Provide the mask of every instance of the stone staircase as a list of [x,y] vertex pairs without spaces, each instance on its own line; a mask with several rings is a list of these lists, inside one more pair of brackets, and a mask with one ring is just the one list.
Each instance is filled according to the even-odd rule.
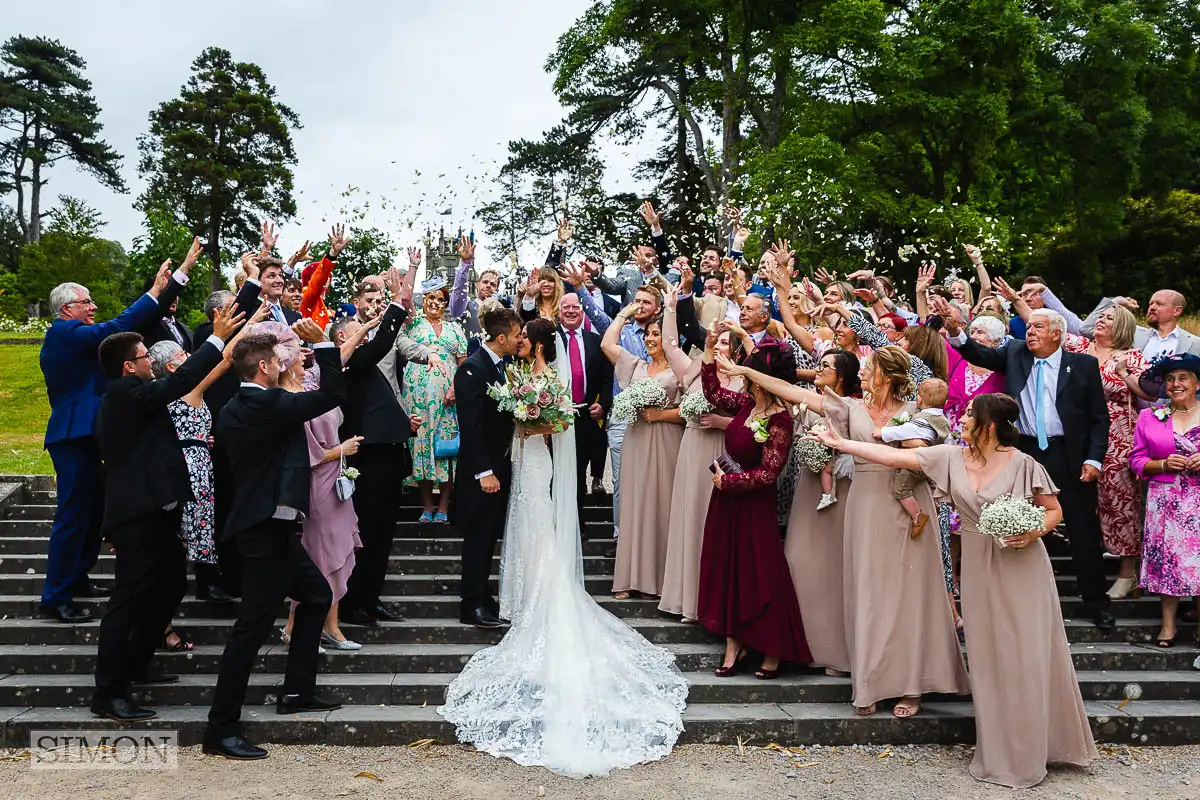
[[[323,655],[319,684],[346,705],[337,712],[280,717],[273,712],[274,693],[281,680],[287,652],[276,638],[267,643],[249,689],[244,719],[248,736],[261,742],[345,745],[393,745],[423,739],[454,742],[453,730],[435,712],[448,683],[476,649],[499,640],[501,632],[478,630],[456,622],[460,537],[453,526],[420,526],[408,520],[399,524],[384,594],[402,605],[409,621],[346,630],[364,649]],[[711,674],[721,658],[721,642],[700,628],[660,615],[652,601],[610,598],[614,545],[611,539],[611,507],[587,507],[584,522],[595,537],[584,544],[586,583],[599,602],[652,640],[672,650],[692,686],[683,742],[760,744],[969,743],[975,739],[971,703],[958,697],[930,698],[916,719],[897,721],[885,709],[871,718],[856,717],[850,704],[850,681],[813,673],[787,673],[777,681],[763,682],[749,674],[721,680]],[[0,478],[0,746],[27,746],[30,730],[53,728],[108,728],[114,724],[89,714],[98,622],[70,626],[36,618],[55,497],[52,478]],[[1193,625],[1182,628],[1176,648],[1159,651],[1150,639],[1158,632],[1156,597],[1117,603],[1118,627],[1108,634],[1070,615],[1080,606],[1068,560],[1057,552],[1053,558],[1078,678],[1096,737],[1107,742],[1162,745],[1200,742],[1200,671],[1190,668],[1198,654]],[[195,601],[189,593],[174,621],[197,645],[190,654],[159,654],[159,664],[182,677],[177,684],[139,688],[136,698],[160,713],[144,727],[176,729],[183,744],[198,743],[235,606]],[[114,570],[114,556],[103,554],[93,575],[103,581]],[[99,616],[105,602],[85,600],[81,602]],[[406,505],[402,518],[415,521],[419,509]]]

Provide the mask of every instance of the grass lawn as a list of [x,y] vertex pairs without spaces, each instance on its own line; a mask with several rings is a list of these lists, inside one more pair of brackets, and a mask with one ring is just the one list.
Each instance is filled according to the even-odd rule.
[[49,408],[43,378],[38,361],[39,345],[0,345],[0,474],[53,474],[52,464],[42,445]]

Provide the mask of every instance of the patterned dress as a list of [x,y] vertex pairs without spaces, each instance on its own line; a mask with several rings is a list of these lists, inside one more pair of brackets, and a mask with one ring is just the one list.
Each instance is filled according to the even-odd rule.
[[[1098,483],[1098,510],[1105,549],[1114,556],[1138,557],[1141,553],[1143,510],[1140,483],[1130,467],[1129,458],[1138,414],[1131,391],[1117,372],[1119,358],[1115,355],[1099,365],[1110,421],[1109,442]],[[1123,356],[1127,371],[1134,376],[1139,375],[1147,366],[1142,352],[1130,349]],[[1063,349],[1078,353],[1088,353],[1091,340],[1068,334]]]
[[[1173,483],[1150,481],[1146,502],[1145,532],[1142,556],[1141,586],[1151,592],[1168,596],[1183,597],[1200,595],[1200,473],[1184,471],[1176,475]],[[1188,457],[1200,451],[1200,425],[1183,434],[1174,433],[1177,453]]]
[[[445,403],[445,397],[452,385],[453,375],[444,376],[425,365],[409,362],[404,370],[403,404],[410,412],[423,418],[423,425],[410,441],[413,469],[412,475],[406,482],[411,485],[418,481],[448,482],[452,479],[451,470],[455,459],[435,459],[434,440],[452,440],[458,436],[458,425],[455,409]],[[425,317],[416,317],[406,328],[407,335],[439,356],[445,364],[453,365],[467,353],[467,340],[462,328],[457,322],[443,320],[440,335]]]
[[187,502],[183,507],[180,537],[186,543],[189,561],[210,564],[218,562],[214,543],[215,503],[213,469],[210,447],[212,420],[210,411],[204,403],[192,408],[183,398],[169,403],[168,410],[177,433],[188,470],[192,490],[195,500]]

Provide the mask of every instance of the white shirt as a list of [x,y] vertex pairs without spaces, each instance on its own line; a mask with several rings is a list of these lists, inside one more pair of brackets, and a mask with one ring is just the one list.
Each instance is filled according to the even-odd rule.
[[[927,424],[920,424],[911,420],[902,424],[884,426],[881,430],[881,439],[886,443],[909,440],[918,440],[930,442],[934,441],[937,436],[936,432]],[[940,416],[944,416],[943,410],[937,408],[921,409],[920,413]]]
[[[577,340],[582,370],[586,376],[586,349],[584,345],[582,335],[584,328],[582,324],[574,330]],[[570,380],[569,363],[570,342],[572,331],[564,326],[561,339],[566,350],[568,358],[567,362],[568,366],[568,372],[566,376],[567,382],[567,388],[571,389]]]
[[[486,343],[481,343],[481,349],[485,351],[495,365],[500,365],[503,359],[491,350]],[[485,477],[490,476],[494,474],[492,470],[488,470],[483,472],[479,473],[474,476],[477,481]]]
[[1178,326],[1164,337],[1155,329],[1150,329],[1149,337],[1142,349],[1143,356],[1149,361],[1164,354],[1175,355],[1178,351]]

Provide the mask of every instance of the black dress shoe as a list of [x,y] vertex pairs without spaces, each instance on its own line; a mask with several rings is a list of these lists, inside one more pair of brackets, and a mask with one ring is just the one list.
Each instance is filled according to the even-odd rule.
[[385,621],[405,621],[406,618],[394,604],[387,604],[380,602],[367,612],[378,620]]
[[232,760],[260,760],[268,757],[268,752],[264,749],[253,744],[239,736],[232,736],[221,738],[210,738],[206,736],[202,745],[202,752],[208,755],[213,755]]
[[236,599],[228,594],[218,586],[206,586],[197,588],[196,599],[201,601],[225,603],[226,602],[232,602]]
[[1105,608],[1102,608],[1092,611],[1091,617],[1097,627],[1104,630],[1110,630],[1116,627],[1116,621],[1115,617],[1111,611]]
[[130,677],[130,684],[150,685],[175,683],[179,681],[179,675],[164,672],[160,670],[154,670],[148,669]]
[[283,715],[306,712],[320,712],[336,710],[342,708],[341,704],[335,701],[327,700],[315,695],[307,699],[301,699],[299,695],[293,694],[282,695],[281,693],[276,706],[277,713]]
[[503,627],[504,623],[497,615],[486,609],[482,608],[477,608],[460,616],[460,622],[482,629],[493,629]]
[[158,714],[150,709],[140,707],[123,698],[116,698],[106,701],[94,700],[91,706],[91,712],[95,715],[117,722],[132,722],[155,718]]
[[76,586],[73,591],[74,596],[84,598],[101,598],[111,596],[112,590],[93,582],[87,581]]
[[367,626],[375,625],[377,621],[376,617],[364,609],[356,609],[345,611],[339,609],[338,618],[340,624]]
[[76,607],[71,601],[54,606],[39,605],[39,610],[45,616],[63,623],[74,624],[90,622],[93,618],[90,609]]

